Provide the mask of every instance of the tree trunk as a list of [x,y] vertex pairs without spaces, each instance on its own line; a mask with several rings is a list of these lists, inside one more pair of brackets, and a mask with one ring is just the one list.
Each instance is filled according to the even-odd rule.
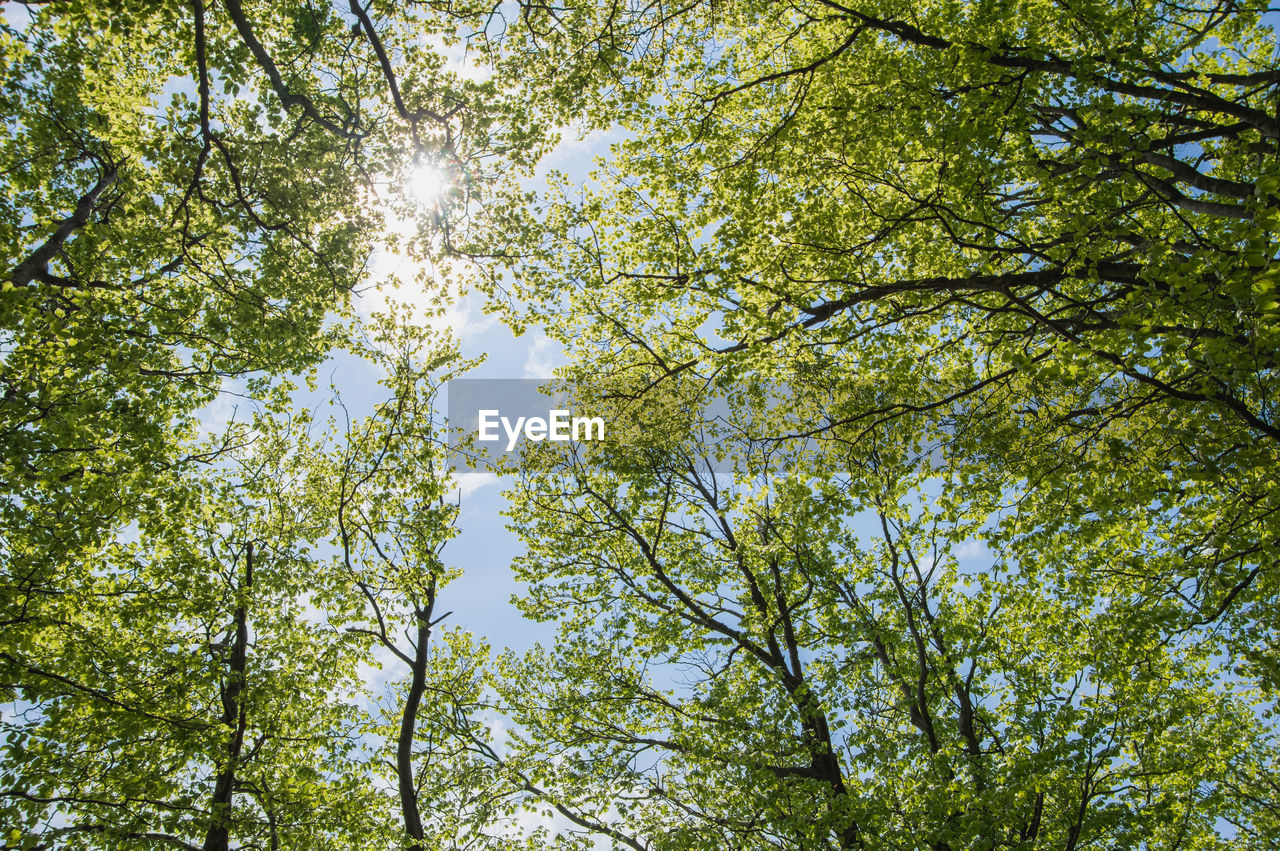
[[117,167],[113,166],[107,169],[92,188],[80,198],[71,216],[59,222],[53,234],[14,269],[9,278],[16,287],[25,287],[42,274],[47,274],[48,263],[56,256],[72,233],[87,224],[101,194],[116,181],[118,173]]
[[406,832],[414,842],[409,851],[421,851],[421,842],[424,835],[418,804],[412,756],[417,715],[424,692],[430,625],[427,617],[419,613],[416,645],[412,669],[412,679],[402,713],[397,745],[397,758],[396,765],[401,806]]
[[222,725],[233,730],[227,751],[226,760],[217,774],[211,805],[211,821],[203,846],[203,851],[227,851],[229,844],[229,829],[236,769],[242,752],[247,719],[241,697],[245,684],[248,636],[247,617],[247,597],[252,588],[253,578],[253,545],[251,541],[246,548],[246,568],[244,582],[239,590],[239,600],[235,612],[235,633],[227,680],[221,691],[223,710],[221,721]]

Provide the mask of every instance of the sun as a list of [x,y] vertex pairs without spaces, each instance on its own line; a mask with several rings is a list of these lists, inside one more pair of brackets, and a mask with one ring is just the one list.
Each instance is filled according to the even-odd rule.
[[411,170],[408,175],[405,188],[408,195],[418,203],[426,206],[435,204],[441,201],[447,188],[447,176],[439,166],[433,163],[422,163]]

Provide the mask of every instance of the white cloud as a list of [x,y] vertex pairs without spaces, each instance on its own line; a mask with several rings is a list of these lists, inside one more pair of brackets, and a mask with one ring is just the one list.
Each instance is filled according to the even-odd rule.
[[[392,303],[408,308],[413,321],[427,328],[451,331],[455,338],[464,341],[477,337],[491,329],[499,319],[484,312],[482,298],[473,294],[463,294],[461,282],[455,279],[443,281],[429,260],[414,258],[384,246],[375,251],[370,261],[367,278],[371,285],[360,293],[356,300],[357,311],[366,318],[374,312],[385,312]],[[390,222],[393,230],[400,234],[406,228],[416,227],[410,219]]]
[[237,416],[239,406],[246,401],[244,382],[234,378],[224,377],[221,381],[219,392],[210,402],[196,412],[199,437],[205,439],[218,436],[224,433]]
[[532,184],[534,188],[542,185],[551,171],[563,172],[574,181],[585,182],[589,171],[595,166],[595,158],[607,155],[612,145],[629,137],[627,131],[619,126],[592,130],[584,134],[571,127],[561,126],[554,131],[559,135],[560,141],[538,164]]
[[23,4],[5,5],[0,11],[0,21],[4,21],[20,33],[26,31],[34,17],[33,13]]
[[478,471],[472,471],[455,474],[453,480],[456,486],[446,498],[452,501],[460,498],[464,499],[484,487],[498,483],[498,476],[492,472]]
[[404,673],[404,663],[388,648],[376,640],[372,644],[372,660],[361,660],[357,666],[356,675],[372,695],[377,695]]
[[474,82],[486,82],[494,76],[494,69],[487,65],[473,62],[467,52],[463,49],[446,50],[446,55],[448,59],[448,70],[456,74],[462,79]]
[[558,345],[544,335],[539,335],[530,343],[523,373],[524,378],[547,379],[553,377],[555,367],[563,363],[563,354]]
[[489,736],[488,743],[499,757],[506,758],[508,754],[508,744],[510,740],[510,733],[506,720],[490,710],[486,710],[482,715],[481,720],[485,726]]
[[984,543],[979,540],[970,539],[963,542],[956,547],[953,552],[957,559],[970,559],[986,557],[990,554]]

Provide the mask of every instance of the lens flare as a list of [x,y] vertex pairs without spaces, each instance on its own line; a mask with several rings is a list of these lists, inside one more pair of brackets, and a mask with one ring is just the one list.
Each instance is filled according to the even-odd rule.
[[416,167],[409,173],[406,184],[407,194],[421,205],[430,205],[435,204],[442,200],[447,188],[447,178],[440,166],[430,163],[424,163]]

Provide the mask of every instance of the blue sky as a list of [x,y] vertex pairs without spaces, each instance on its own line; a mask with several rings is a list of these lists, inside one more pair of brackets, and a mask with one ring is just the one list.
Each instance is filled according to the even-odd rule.
[[[511,603],[511,597],[521,589],[512,577],[511,562],[523,550],[517,536],[507,529],[505,485],[489,472],[464,473],[457,484],[460,503],[457,537],[448,543],[442,555],[447,565],[460,568],[463,574],[443,591],[438,606],[453,613],[446,622],[485,637],[497,651],[504,647],[520,650],[554,639],[554,626],[527,622]],[[469,378],[548,378],[565,359],[560,346],[535,326],[517,338],[496,316],[484,313],[482,295],[456,296],[442,317],[422,318],[428,325],[451,332],[459,341],[463,358],[483,358],[483,362],[465,375]],[[344,354],[330,359],[317,370],[320,393],[297,395],[300,405],[322,405],[328,400],[330,383],[337,389],[353,418],[369,414],[385,390],[377,383],[382,376],[373,365]],[[547,157],[527,184],[530,189],[542,189],[549,171],[558,171],[585,183],[594,157],[606,154],[616,134],[594,133],[583,140],[566,128],[560,145]],[[392,300],[421,310],[429,300],[408,284],[367,290],[357,301],[356,309],[365,316]],[[386,251],[377,251],[371,263],[368,284],[386,280],[390,275],[410,283],[420,268],[416,260]],[[229,417],[236,400],[229,395],[211,406],[206,417],[211,427]],[[411,228],[409,221],[392,217],[390,228]],[[447,391],[440,401],[441,417],[447,409]]]

